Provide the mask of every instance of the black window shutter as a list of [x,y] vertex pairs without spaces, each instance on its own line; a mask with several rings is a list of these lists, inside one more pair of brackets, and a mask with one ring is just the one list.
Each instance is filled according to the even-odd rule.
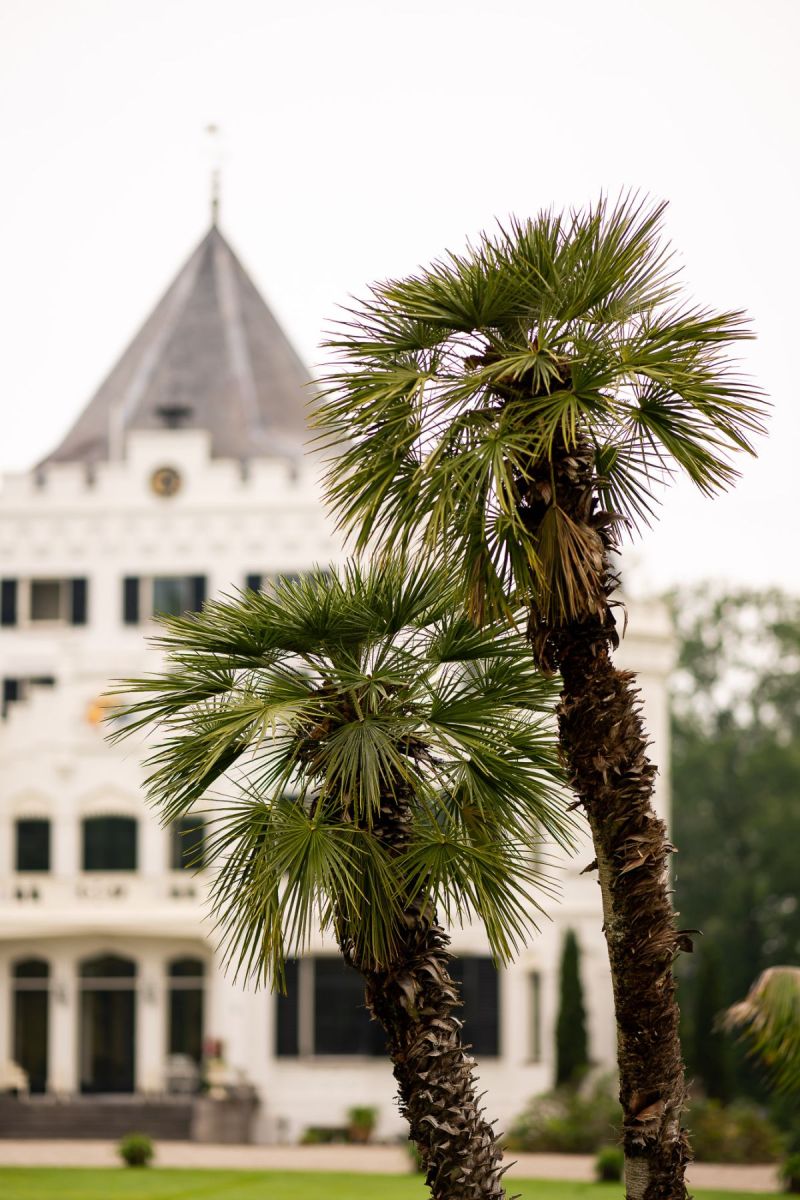
[[299,1053],[299,982],[298,959],[288,959],[285,963],[285,973],[286,993],[275,993],[276,1018],[275,1031],[276,1040],[275,1051],[278,1057],[296,1057]]
[[192,587],[193,607],[196,612],[201,610],[206,597],[206,577],[201,575],[192,577]]
[[6,717],[9,704],[18,700],[20,692],[20,681],[16,678],[11,678],[7,677],[2,680],[2,716]]
[[123,620],[125,624],[139,624],[139,604],[140,582],[139,577],[125,577],[123,581]]
[[85,625],[87,621],[88,595],[88,581],[84,578],[76,578],[71,580],[71,624],[76,625]]
[[246,575],[246,589],[251,590],[256,592],[260,591],[262,587],[263,577],[261,574],[254,573]]
[[0,583],[0,624],[4,626],[13,626],[17,624],[17,579],[3,579]]

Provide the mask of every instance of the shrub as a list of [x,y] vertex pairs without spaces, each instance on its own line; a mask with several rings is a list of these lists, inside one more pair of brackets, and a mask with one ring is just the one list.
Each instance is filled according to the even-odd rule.
[[609,1081],[605,1079],[597,1082],[588,1092],[565,1088],[534,1098],[512,1126],[507,1141],[508,1148],[514,1151],[568,1153],[593,1153],[620,1133],[621,1114],[618,1102],[611,1092]]
[[597,1182],[620,1182],[623,1176],[624,1164],[624,1153],[621,1147],[609,1145],[600,1148],[595,1159],[595,1174]]
[[800,1153],[795,1153],[787,1157],[781,1165],[781,1169],[780,1173],[783,1190],[788,1193],[800,1193]]
[[696,1100],[691,1102],[686,1118],[695,1158],[698,1162],[747,1163],[773,1162],[779,1158],[783,1149],[781,1135],[762,1112],[750,1102],[740,1101],[726,1107],[716,1100]]
[[310,1126],[305,1129],[300,1139],[300,1144],[305,1145],[332,1144],[342,1144],[348,1141],[348,1131],[345,1127],[321,1126]]
[[130,1133],[121,1139],[116,1150],[127,1167],[146,1167],[154,1157],[154,1148],[152,1140],[148,1135],[137,1133]]

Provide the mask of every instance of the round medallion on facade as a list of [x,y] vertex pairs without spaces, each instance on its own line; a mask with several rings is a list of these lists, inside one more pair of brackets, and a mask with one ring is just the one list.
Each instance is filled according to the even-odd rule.
[[175,495],[181,487],[182,480],[179,472],[174,467],[164,466],[153,471],[150,481],[151,490],[157,495],[167,497]]

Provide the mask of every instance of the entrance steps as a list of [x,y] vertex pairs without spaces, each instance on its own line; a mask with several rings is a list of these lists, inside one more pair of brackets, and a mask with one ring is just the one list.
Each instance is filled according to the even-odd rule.
[[155,1097],[151,1099],[137,1096],[71,1096],[65,1097],[0,1095],[0,1139],[118,1139],[131,1132],[144,1133],[160,1141],[187,1141],[191,1135],[194,1100],[189,1097]]

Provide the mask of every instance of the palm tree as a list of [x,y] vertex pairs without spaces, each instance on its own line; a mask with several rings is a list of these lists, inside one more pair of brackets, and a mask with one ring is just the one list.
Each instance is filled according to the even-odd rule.
[[752,1054],[759,1058],[771,1073],[779,1090],[789,1093],[800,1095],[800,967],[779,966],[766,969],[756,980],[745,998],[728,1009],[722,1017],[722,1026],[728,1030],[740,1030]]
[[317,416],[321,442],[334,452],[328,478],[329,496],[343,528],[356,532],[360,547],[416,541],[441,548],[459,568],[471,615],[479,622],[527,605],[529,637],[541,668],[561,674],[560,741],[573,788],[592,830],[615,999],[627,1190],[636,1200],[683,1196],[687,1144],[680,1117],[685,1091],[671,963],[687,937],[675,929],[665,869],[672,848],[651,804],[654,776],[633,675],[615,668],[610,654],[617,645],[614,559],[623,529],[648,523],[665,480],[679,468],[707,495],[734,480],[731,451],[751,451],[750,438],[760,430],[764,405],[758,390],[742,379],[727,352],[749,335],[743,313],[707,311],[683,302],[672,254],[660,235],[663,206],[650,209],[631,197],[566,216],[545,212],[534,221],[517,221],[406,279],[374,286],[368,299],[355,304],[330,343],[336,361],[327,374]]
[[480,630],[453,606],[453,581],[444,568],[388,562],[379,568],[354,565],[205,606],[204,613],[166,620],[157,644],[168,656],[164,673],[122,685],[136,694],[119,737],[155,723],[159,737],[150,759],[149,793],[166,823],[187,812],[225,777],[229,797],[210,802],[210,859],[220,864],[212,886],[213,907],[233,966],[280,982],[286,955],[301,952],[314,924],[335,937],[344,959],[364,977],[366,1005],[385,1030],[400,1097],[435,1200],[493,1200],[504,1196],[497,1136],[479,1106],[468,1047],[461,1042],[458,987],[448,972],[448,935],[439,920],[481,919],[496,959],[506,961],[525,937],[538,910],[537,891],[549,883],[536,849],[545,837],[568,845],[571,828],[552,729],[553,686],[539,676],[525,640],[501,622]]

